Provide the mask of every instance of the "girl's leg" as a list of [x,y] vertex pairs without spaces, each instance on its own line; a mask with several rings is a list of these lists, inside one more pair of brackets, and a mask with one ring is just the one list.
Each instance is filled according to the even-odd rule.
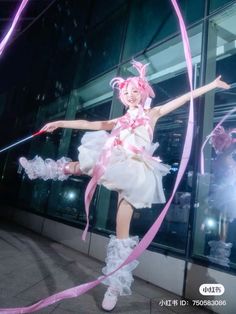
[[129,237],[130,223],[132,218],[133,212],[133,208],[126,200],[122,199],[119,195],[117,212],[116,221],[116,235],[118,239],[125,239]]
[[81,168],[80,170],[80,165],[78,161],[74,162],[71,162],[67,163],[64,167],[64,173],[66,174],[77,175],[81,175],[82,173]]
[[[129,237],[130,224],[133,212],[132,206],[125,200],[119,197],[117,212],[116,223],[116,230],[117,236],[112,236],[108,245],[106,261],[106,267],[103,268],[103,273],[107,274],[115,269],[124,262],[124,261],[130,254],[138,242],[138,237]],[[132,270],[137,267],[138,263],[137,261],[134,261],[123,267],[115,273],[102,282],[109,286],[108,287],[103,300],[102,307],[107,311],[111,311],[115,306],[117,302],[119,295],[131,295],[131,290],[130,288],[133,281]]]

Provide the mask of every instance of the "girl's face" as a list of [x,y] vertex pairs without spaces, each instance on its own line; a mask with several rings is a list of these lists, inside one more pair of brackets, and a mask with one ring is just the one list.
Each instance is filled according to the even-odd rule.
[[137,87],[134,84],[130,83],[129,83],[121,90],[120,95],[121,100],[124,105],[131,109],[133,109],[136,107],[141,104],[141,94]]

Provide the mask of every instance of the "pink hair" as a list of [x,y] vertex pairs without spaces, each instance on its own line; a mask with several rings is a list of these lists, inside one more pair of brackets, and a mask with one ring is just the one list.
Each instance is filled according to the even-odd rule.
[[121,78],[123,77],[116,77],[111,80],[110,84],[114,90],[116,87],[119,91],[119,95],[122,102],[123,102],[122,95],[121,91],[131,83],[132,84],[138,89],[141,94],[141,105],[144,106],[148,98],[154,98],[155,94],[152,88],[149,84],[146,78],[146,69],[148,65],[149,64],[143,64],[134,60],[131,63],[134,68],[138,71],[139,75],[140,76],[129,77],[126,79]]
[[232,133],[235,133],[236,131],[235,129],[232,129],[227,132],[225,130],[223,126],[220,126],[216,129],[215,129],[210,140],[210,142],[215,150],[215,151],[217,154],[222,153],[226,150],[234,143],[235,143],[235,139],[232,138]]

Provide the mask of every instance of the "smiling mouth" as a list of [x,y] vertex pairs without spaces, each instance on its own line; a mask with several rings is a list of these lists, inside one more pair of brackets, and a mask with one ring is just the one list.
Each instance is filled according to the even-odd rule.
[[132,98],[133,99],[129,99],[127,100],[131,103],[134,103],[136,100]]

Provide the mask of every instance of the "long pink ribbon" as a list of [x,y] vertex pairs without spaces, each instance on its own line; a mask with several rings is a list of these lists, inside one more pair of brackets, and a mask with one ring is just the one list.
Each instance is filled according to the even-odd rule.
[[232,109],[220,120],[220,121],[206,138],[201,147],[200,162],[200,171],[201,175],[204,175],[205,173],[204,156],[204,150],[205,146],[210,139],[213,135],[216,129],[221,126],[224,121],[232,114],[236,111],[236,107]]
[[29,0],[22,0],[21,4],[14,18],[11,26],[7,33],[3,39],[0,43],[0,55],[2,54],[13,32],[19,19],[22,12],[27,4]]
[[77,297],[85,293],[89,290],[96,286],[100,283],[107,277],[111,275],[119,269],[125,265],[131,262],[139,257],[143,252],[150,244],[158,231],[164,219],[176,191],[184,173],[189,159],[190,154],[193,135],[193,115],[192,74],[192,69],[190,48],[186,30],[184,22],[177,4],[176,0],[171,0],[174,7],[179,20],[180,27],[183,40],[184,51],[186,60],[189,81],[191,93],[190,109],[189,113],[189,117],[185,142],[181,161],[173,191],[170,198],[159,216],[149,230],[145,235],[140,242],[124,262],[115,270],[111,273],[96,280],[68,289],[53,295],[34,304],[30,306],[22,308],[1,309],[0,313],[5,314],[12,313],[10,314],[30,313],[43,308],[51,304],[53,304],[63,299]]

